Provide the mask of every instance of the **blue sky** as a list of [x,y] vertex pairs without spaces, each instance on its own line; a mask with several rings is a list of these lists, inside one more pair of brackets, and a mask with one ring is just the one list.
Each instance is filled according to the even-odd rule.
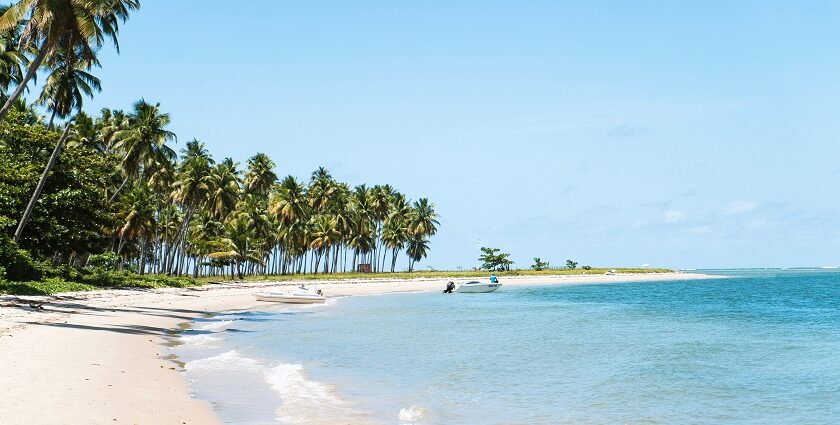
[[477,266],[477,241],[510,252],[518,267],[528,267],[537,256],[559,265],[569,257],[583,264],[617,266],[711,267],[840,265],[840,142],[840,1],[573,2],[550,1],[304,2],[270,1],[227,2],[143,0],[143,8],[122,28],[120,56],[107,48],[102,54],[103,92],[84,108],[93,112],[104,106],[127,109],[140,97],[157,102],[172,115],[180,147],[193,138],[203,141],[219,159],[228,155],[243,163],[255,152],[266,152],[277,162],[279,174],[305,177],[320,164],[348,183],[390,183],[411,197],[429,196],[440,214],[441,228],[422,267],[451,268]]

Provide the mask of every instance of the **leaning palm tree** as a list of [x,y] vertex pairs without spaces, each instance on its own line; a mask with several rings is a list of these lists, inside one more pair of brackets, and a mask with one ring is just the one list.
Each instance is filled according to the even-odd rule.
[[36,53],[21,81],[0,109],[0,121],[4,118],[13,104],[21,95],[30,81],[44,63],[49,68],[55,68],[58,61],[56,53],[60,48],[73,53],[69,59],[72,63],[79,62],[91,62],[95,60],[97,51],[105,44],[106,39],[111,40],[119,53],[119,46],[117,38],[120,23],[127,21],[130,11],[138,9],[140,5],[139,0],[19,0],[7,9],[0,18],[0,31],[7,31],[22,25],[19,42],[20,50],[34,49]]
[[134,104],[134,110],[130,118],[129,128],[117,131],[114,135],[115,147],[119,152],[121,157],[120,166],[124,178],[123,182],[111,196],[109,203],[114,201],[121,190],[132,177],[137,177],[154,169],[154,165],[165,160],[171,160],[177,153],[165,144],[176,140],[176,135],[167,129],[171,121],[169,114],[160,112],[160,103],[152,105],[142,99]]

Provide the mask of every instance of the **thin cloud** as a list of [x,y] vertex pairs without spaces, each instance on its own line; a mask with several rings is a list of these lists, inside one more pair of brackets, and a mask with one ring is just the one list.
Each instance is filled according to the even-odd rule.
[[620,138],[635,137],[644,135],[648,133],[648,131],[645,127],[634,126],[628,123],[623,124],[612,127],[608,130],[608,136],[611,137]]
[[740,214],[752,211],[758,207],[758,203],[751,201],[743,201],[737,200],[731,202],[720,210],[720,214],[726,216]]
[[665,223],[671,224],[680,222],[685,220],[688,218],[686,214],[681,211],[672,209],[664,211],[664,219]]

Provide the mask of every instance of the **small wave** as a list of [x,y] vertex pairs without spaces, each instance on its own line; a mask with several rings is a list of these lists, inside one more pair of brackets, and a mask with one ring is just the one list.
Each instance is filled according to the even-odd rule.
[[226,328],[230,326],[234,323],[234,320],[221,320],[219,321],[213,321],[201,326],[197,327],[197,329],[204,330],[221,330]]
[[327,298],[324,303],[320,304],[306,304],[300,305],[300,308],[321,308],[329,306],[333,306],[337,304],[338,303],[340,298],[334,297],[336,298]]
[[399,409],[398,419],[402,422],[414,422],[419,420],[423,418],[425,414],[425,410],[421,407],[416,406],[412,405],[411,407]]
[[241,356],[236,350],[231,350],[218,355],[206,358],[191,361],[185,364],[185,369],[189,371],[203,370],[220,371],[236,371],[259,370],[261,367],[260,363],[256,360]]
[[190,345],[209,345],[222,340],[221,338],[213,336],[210,334],[183,334],[180,336],[180,340],[183,344]]
[[282,363],[266,371],[264,377],[274,390],[281,397],[282,405],[277,410],[278,420],[285,423],[296,424],[311,423],[317,420],[321,422],[326,420],[330,423],[341,423],[352,422],[359,414],[347,405],[349,404],[336,394],[332,386],[307,379],[302,365]]

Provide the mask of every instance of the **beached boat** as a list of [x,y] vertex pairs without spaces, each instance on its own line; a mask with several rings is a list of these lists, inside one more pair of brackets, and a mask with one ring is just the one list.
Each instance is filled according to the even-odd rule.
[[320,304],[325,302],[327,298],[318,292],[312,291],[305,287],[301,287],[292,292],[263,292],[253,294],[258,301],[275,302],[294,304]]
[[497,282],[493,283],[488,283],[476,281],[471,281],[459,284],[452,292],[459,293],[487,293],[492,292],[498,289],[502,284]]

